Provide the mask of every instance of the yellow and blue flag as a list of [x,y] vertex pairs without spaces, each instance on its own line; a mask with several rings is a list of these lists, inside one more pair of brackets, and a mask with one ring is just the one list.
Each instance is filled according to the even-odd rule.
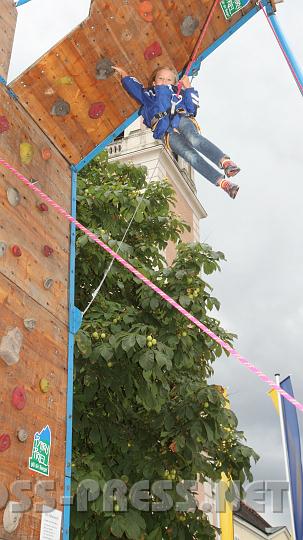
[[[286,445],[288,466],[290,482],[291,495],[293,510],[295,533],[295,540],[303,540],[303,478],[301,454],[300,434],[296,408],[287,400],[281,396],[281,404]],[[290,376],[280,382],[280,387],[289,394],[294,397]],[[279,413],[278,398],[276,390],[271,390],[269,394],[273,401]]]

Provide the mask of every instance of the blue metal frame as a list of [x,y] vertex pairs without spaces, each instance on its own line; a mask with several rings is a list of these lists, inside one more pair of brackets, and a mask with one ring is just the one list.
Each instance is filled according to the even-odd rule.
[[[71,224],[70,229],[70,261],[69,284],[69,321],[68,344],[67,400],[66,411],[66,445],[65,468],[64,501],[63,524],[63,540],[69,540],[70,516],[71,494],[72,458],[72,425],[73,403],[73,377],[74,355],[74,336],[81,326],[82,314],[74,305],[75,295],[75,266],[76,252],[75,248],[76,232],[75,224]],[[76,202],[77,180],[77,172],[74,167],[71,167],[71,178],[72,182],[71,199],[71,215],[76,218]]]
[[297,85],[302,95],[303,95],[303,72],[291,50],[291,49],[279,24],[278,19],[276,14],[273,10],[271,4],[267,4],[266,9],[269,16],[270,23],[271,23],[274,30],[278,38],[280,44],[292,67],[296,77],[292,74]]
[[15,7],[18,7],[24,4],[25,4],[31,0],[18,0],[15,5]]
[[[200,68],[201,62],[240,28],[257,13],[261,10],[256,6],[245,15],[232,26],[228,30],[200,55],[193,64],[191,68],[190,74]],[[76,171],[79,172],[85,166],[95,157],[108,145],[127,127],[138,117],[138,111],[137,111],[127,119],[114,131],[103,141],[99,144],[79,162],[75,166]]]
[[88,153],[86,157],[81,160],[78,164],[74,166],[76,171],[78,172],[82,170],[84,166],[86,166],[93,159],[108,145],[123,131],[139,117],[138,110],[127,119],[104,140],[99,144],[90,152]]

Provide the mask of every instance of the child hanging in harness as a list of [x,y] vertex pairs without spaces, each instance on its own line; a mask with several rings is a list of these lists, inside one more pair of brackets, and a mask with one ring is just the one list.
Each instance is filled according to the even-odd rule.
[[[214,185],[222,188],[231,198],[235,198],[240,187],[226,179],[235,175],[240,171],[239,167],[221,150],[199,133],[199,127],[195,119],[199,102],[198,92],[192,88],[188,77],[184,76],[181,80],[183,87],[179,96],[177,96],[177,73],[175,69],[167,66],[159,67],[154,71],[149,82],[149,87],[145,88],[137,79],[128,75],[125,70],[117,66],[112,66],[122,77],[121,82],[126,91],[141,104],[141,112],[146,126],[152,129],[154,138],[161,139],[172,152],[180,156],[186,161],[197,171]],[[217,170],[204,159],[202,155],[206,157],[222,171]]]

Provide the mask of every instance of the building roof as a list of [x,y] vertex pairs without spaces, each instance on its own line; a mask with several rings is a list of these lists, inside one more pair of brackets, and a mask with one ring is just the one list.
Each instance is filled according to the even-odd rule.
[[264,519],[254,510],[248,506],[241,500],[238,510],[234,510],[234,514],[248,523],[252,525],[261,531],[265,533],[272,529],[270,524]]

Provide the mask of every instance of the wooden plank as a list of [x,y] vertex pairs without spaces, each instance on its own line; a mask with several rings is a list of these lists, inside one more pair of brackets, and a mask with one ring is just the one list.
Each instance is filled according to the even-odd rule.
[[6,80],[7,80],[7,77],[9,66],[12,50],[15,31],[17,19],[17,10],[14,4],[13,0],[1,0],[0,19],[0,76]]
[[[19,363],[9,367],[0,359],[1,394],[0,409],[0,434],[9,433],[11,440],[11,447],[4,452],[0,452],[0,482],[9,489],[14,480],[31,480],[31,488],[27,494],[33,498],[33,504],[42,502],[35,494],[35,487],[40,480],[53,480],[55,484],[52,494],[61,510],[60,500],[64,493],[65,419],[67,372],[67,344],[68,336],[67,327],[16,286],[0,274],[0,302],[1,306],[0,329],[0,340],[6,333],[8,328],[18,327],[24,336]],[[52,437],[49,478],[28,469],[28,460],[31,455],[34,434],[41,431],[46,425],[50,425]],[[16,532],[13,536],[15,540],[28,539],[38,540],[39,536],[41,516],[32,510],[24,515]],[[26,393],[26,404],[23,410],[18,410],[13,407],[11,401],[12,392],[16,386],[23,386]],[[29,317],[38,321],[36,327],[32,332],[25,329],[23,321]],[[50,381],[50,389],[48,393],[42,394],[39,385],[41,377]],[[21,427],[28,432],[28,440],[22,444],[17,437],[17,431]],[[2,523],[3,509],[0,514],[0,538],[12,538],[3,531]],[[12,500],[16,499],[11,494]]]
[[[200,30],[212,5],[212,0],[186,0],[179,2],[172,0],[153,0],[153,22],[146,22],[139,13],[140,0],[117,1],[93,0],[88,18],[41,59],[18,78],[12,86],[22,103],[64,155],[69,162],[77,163],[112,132],[139,107],[136,102],[130,98],[122,88],[116,77],[112,76],[105,80],[96,80],[96,62],[103,57],[109,58],[112,62],[122,66],[145,84],[155,67],[165,64],[174,65],[179,71],[187,64],[199,35]],[[252,0],[247,7],[227,22],[224,17],[222,11],[218,6],[199,52],[207,48],[255,5]],[[70,103],[71,113],[63,117],[52,116],[50,113],[53,103],[60,98]],[[181,25],[187,15],[199,19],[199,26],[192,36],[184,37],[181,31]],[[144,57],[144,50],[155,41],[161,43],[162,55],[147,61]],[[104,116],[94,120],[89,117],[88,111],[91,104],[100,101],[105,104]],[[62,84],[62,80],[70,80],[70,84]]]
[[[50,207],[47,212],[40,212],[36,205],[41,201],[11,173],[0,167],[0,195],[1,205],[0,228],[0,241],[5,242],[8,248],[5,256],[0,257],[0,271],[43,306],[66,323],[68,318],[69,235],[69,223],[60,216]],[[33,178],[41,183],[41,188],[56,201],[68,210],[70,209],[71,175],[68,164],[28,115],[4,90],[0,88],[0,115],[4,115],[9,121],[10,128],[0,135],[1,156],[14,166],[28,178]],[[20,143],[25,141],[33,145],[33,157],[31,163],[27,165],[21,163],[19,152]],[[16,188],[20,195],[20,204],[12,208],[7,199],[7,188]],[[19,245],[23,255],[18,259],[12,255],[11,249],[12,245]],[[48,161],[42,160],[41,151],[44,147],[52,151],[52,157]],[[55,284],[49,291],[43,287],[45,278],[52,278]],[[50,257],[45,257],[42,250],[45,245],[50,246],[54,251]]]

